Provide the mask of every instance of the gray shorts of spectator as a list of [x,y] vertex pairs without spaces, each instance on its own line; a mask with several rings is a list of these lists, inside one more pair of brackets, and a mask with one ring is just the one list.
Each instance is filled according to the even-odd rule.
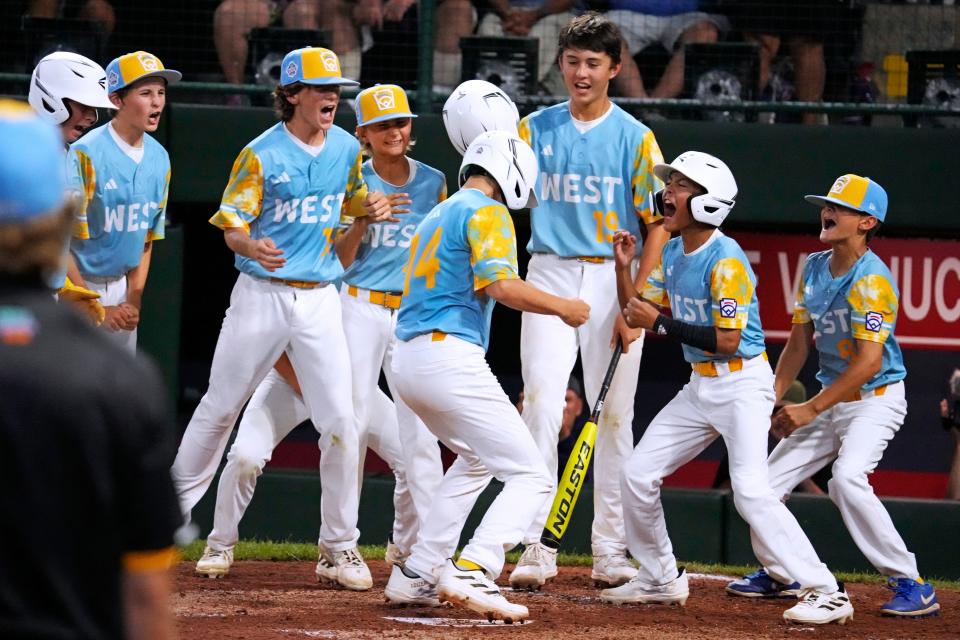
[[671,16],[655,16],[627,10],[617,10],[606,13],[607,17],[619,27],[631,54],[634,55],[655,42],[660,42],[669,53],[673,51],[685,31],[696,24],[705,21],[715,25],[721,33],[729,29],[729,21],[725,16],[700,12],[683,13]]

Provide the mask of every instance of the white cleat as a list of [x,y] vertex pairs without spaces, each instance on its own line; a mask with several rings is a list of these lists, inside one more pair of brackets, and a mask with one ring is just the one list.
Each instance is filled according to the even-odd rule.
[[463,570],[456,566],[453,560],[449,560],[442,572],[437,587],[439,600],[461,606],[485,615],[489,621],[500,620],[508,624],[525,620],[530,614],[525,606],[511,603],[504,598],[496,584],[485,576],[483,570]]
[[315,572],[319,583],[335,583],[347,589],[357,591],[364,591],[370,589],[373,583],[371,574],[361,555],[356,547],[344,551],[330,552],[325,546],[320,545],[319,557]]
[[548,580],[557,576],[557,551],[538,542],[527,546],[517,564],[509,579],[511,587],[516,589],[539,590]]
[[412,578],[405,574],[399,565],[394,565],[388,582],[384,590],[384,594],[387,602],[394,605],[407,606],[423,606],[436,607],[440,606],[436,587],[421,577]]
[[639,578],[635,576],[623,585],[601,591],[600,597],[603,601],[615,604],[640,603],[645,604],[676,604],[684,606],[689,596],[689,587],[688,578],[684,568],[681,568],[677,577],[673,580],[661,585],[654,585],[641,582]]
[[388,565],[403,566],[410,553],[404,551],[390,539],[388,539],[386,547],[385,557],[384,560]]
[[806,590],[801,594],[798,604],[783,612],[783,619],[789,622],[801,624],[827,624],[835,622],[841,625],[854,618],[854,610],[842,584],[839,591],[829,594],[813,589]]
[[623,554],[610,554],[612,555],[593,556],[593,565],[591,577],[598,586],[605,587],[615,587],[625,584],[637,575],[637,570],[634,564]]
[[202,556],[197,563],[195,570],[198,574],[211,578],[220,578],[225,576],[229,573],[233,560],[233,548],[222,550],[215,550],[206,545]]

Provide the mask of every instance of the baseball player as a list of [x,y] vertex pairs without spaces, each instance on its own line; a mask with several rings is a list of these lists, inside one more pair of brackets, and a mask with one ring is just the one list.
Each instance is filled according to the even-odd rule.
[[163,239],[171,166],[167,152],[149,133],[156,131],[165,105],[167,85],[182,78],[179,72],[165,68],[160,60],[150,53],[139,51],[118,57],[108,65],[106,74],[109,97],[117,111],[111,122],[91,132],[72,145],[71,152],[82,188],[80,209],[71,249],[78,271],[74,283],[99,293],[105,309],[105,318],[101,324],[118,343],[134,352],[142,298],[149,271],[153,241]]
[[[553,480],[530,434],[484,359],[494,301],[522,310],[556,315],[573,327],[586,322],[590,308],[584,301],[545,293],[519,279],[514,228],[507,208],[518,209],[536,204],[537,161],[531,149],[514,134],[494,130],[477,137],[467,149],[460,170],[461,190],[427,214],[412,240],[397,330],[398,342],[393,360],[395,382],[401,398],[420,416],[432,433],[459,456],[444,476],[405,566],[394,566],[384,595],[394,603],[429,604],[446,601],[510,622],[527,618],[527,607],[507,602],[494,582],[502,570],[505,551],[515,546],[550,494]],[[464,521],[492,476],[505,484],[456,562],[451,559]]]
[[282,64],[281,83],[273,95],[280,120],[246,146],[236,160],[218,212],[210,222],[223,230],[226,243],[235,253],[238,276],[214,354],[209,386],[185,431],[172,472],[185,518],[203,495],[212,480],[240,410],[283,352],[287,355],[298,380],[312,421],[320,433],[320,472],[322,484],[319,575],[353,589],[366,589],[373,583],[357,547],[359,440],[352,406],[350,360],[343,331],[339,297],[331,282],[342,276],[342,268],[332,248],[342,211],[354,216],[370,215],[379,220],[390,215],[390,203],[381,193],[368,193],[361,172],[361,155],[357,139],[333,124],[341,87],[358,84],[341,76],[339,61],[331,50],[309,47],[288,52]]
[[[383,365],[392,357],[395,321],[403,284],[402,270],[416,225],[445,195],[445,178],[440,172],[407,157],[413,118],[405,92],[397,85],[378,85],[357,95],[358,138],[364,151],[373,157],[361,166],[367,187],[385,193],[397,207],[408,205],[410,210],[401,218],[372,223],[367,216],[355,218],[335,244],[342,264],[348,265],[341,294],[343,326],[351,359],[354,410],[357,417],[360,473],[368,444],[390,466],[396,477],[394,500],[395,518],[392,539],[387,546],[387,562],[401,564],[409,552],[443,472],[437,440],[398,398],[396,407],[377,387],[381,366],[392,385],[393,373]],[[252,497],[256,481],[274,448],[297,425],[309,418],[295,375],[286,356],[258,387],[247,406],[218,485],[214,524],[204,553],[196,567],[197,572],[215,578],[229,572],[241,518]],[[407,427],[401,432],[398,421]]]
[[[42,58],[32,72],[28,100],[36,112],[59,128],[65,152],[69,150],[69,145],[79,139],[98,119],[97,109],[115,109],[106,92],[106,73],[97,63],[83,56],[71,52],[57,51]],[[98,325],[105,315],[97,293],[75,285],[67,276],[69,271],[80,282],[75,260],[69,252],[69,242],[64,243],[63,267],[57,271],[48,284],[57,292],[60,300],[75,303],[76,308],[89,315]],[[74,170],[75,164],[65,156],[68,178],[67,190],[71,197],[79,197],[82,192],[80,177]]]
[[[525,399],[523,417],[554,477],[557,469],[557,446],[567,382],[579,350],[589,405],[595,403],[612,351],[611,335],[616,332],[626,346],[604,406],[596,444],[594,482],[594,519],[592,531],[593,580],[607,584],[622,584],[636,574],[627,558],[618,473],[632,446],[633,407],[642,345],[642,332],[629,333],[620,318],[615,285],[612,242],[614,232],[623,227],[639,238],[642,226],[647,236],[639,256],[639,276],[646,279],[668,237],[649,198],[659,184],[650,169],[663,159],[653,132],[608,100],[608,85],[620,69],[621,36],[615,24],[595,13],[587,13],[571,21],[560,34],[558,60],[570,100],[530,115],[520,122],[520,136],[532,146],[540,161],[539,206],[531,211],[528,282],[555,295],[583,297],[594,311],[590,322],[574,329],[555,317],[523,313],[521,333],[521,358]],[[523,537],[526,548],[509,581],[516,588],[537,588],[556,575],[556,551],[538,543],[551,505],[548,500]]]
[[[836,457],[828,489],[853,540],[876,569],[887,576],[894,597],[880,608],[884,615],[911,617],[938,615],[940,608],[934,587],[919,576],[915,555],[909,551],[868,481],[887,446],[902,425],[907,412],[903,381],[906,375],[901,352],[893,335],[899,306],[899,294],[890,271],[868,245],[887,215],[887,192],[873,180],[853,174],[839,176],[826,196],[807,195],[805,200],[820,208],[820,240],[831,248],[807,257],[797,294],[791,333],[776,369],[775,391],[779,399],[796,378],[807,358],[811,339],[815,340],[822,391],[804,403],[783,407],[774,418],[774,431],[784,438],[769,456],[769,479],[776,496],[786,496],[804,479]],[[754,549],[766,568],[728,585],[728,593],[749,596],[777,596],[796,588],[797,575],[781,563],[764,560],[768,541],[752,529]]]
[[[628,231],[615,234],[618,289],[628,326],[651,330],[682,345],[684,356],[693,369],[690,381],[653,419],[622,471],[621,480],[626,528],[630,551],[640,565],[638,575],[622,586],[602,591],[601,598],[610,603],[685,603],[689,594],[687,572],[677,568],[660,503],[661,481],[722,435],[729,454],[730,476],[736,510],[751,525],[762,544],[762,557],[788,568],[806,590],[799,604],[783,613],[787,621],[815,624],[847,621],[854,613],[848,597],[819,558],[797,522],[768,484],[766,462],[768,421],[774,402],[773,375],[766,357],[755,286],[757,280],[741,247],[718,229],[735,204],[737,185],[728,167],[718,158],[693,150],[680,155],[670,164],[655,164],[654,171],[667,186],[654,197],[669,232],[680,232],[663,249],[660,264],[645,283],[642,301],[630,270],[635,241]],[[662,315],[655,305],[669,306],[673,317]]]
[[[404,283],[403,269],[408,260],[410,243],[420,222],[440,202],[446,199],[446,182],[442,172],[406,156],[411,144],[412,114],[405,91],[397,85],[378,85],[360,92],[356,98],[357,134],[362,146],[371,157],[363,164],[363,176],[369,186],[392,197],[394,206],[407,206],[407,211],[400,220],[373,223],[367,218],[357,218],[338,240],[337,252],[346,269],[341,292],[345,331],[352,360],[354,403],[360,429],[362,451],[368,436],[381,443],[378,453],[393,467],[405,469],[407,485],[415,509],[402,509],[395,503],[395,527],[388,562],[403,562],[410,552],[420,525],[425,518],[442,477],[443,471],[437,439],[399,396],[391,364],[396,345],[396,324]],[[376,423],[367,416],[367,407],[371,405],[371,392],[376,391],[381,369],[384,373],[396,406],[396,419]]]

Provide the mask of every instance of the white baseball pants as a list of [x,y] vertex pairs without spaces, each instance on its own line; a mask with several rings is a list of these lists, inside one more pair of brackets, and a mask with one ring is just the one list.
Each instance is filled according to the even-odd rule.
[[[429,510],[443,475],[440,448],[437,439],[401,398],[397,390],[392,365],[397,339],[395,335],[397,311],[369,302],[369,290],[357,289],[357,296],[350,296],[345,284],[341,293],[344,327],[352,363],[354,405],[359,428],[361,452],[368,443],[394,471],[397,477],[397,487],[394,499],[395,515],[393,539],[403,552],[409,552],[415,542],[417,533]],[[375,419],[370,410],[377,405],[373,397],[381,393],[377,384],[382,369],[397,409],[387,418]]]
[[[919,575],[915,556],[907,548],[883,505],[875,494],[867,478],[877,466],[887,446],[904,422],[907,408],[903,381],[888,386],[883,396],[872,396],[859,401],[840,403],[820,415],[812,422],[781,441],[770,455],[768,462],[771,485],[776,496],[786,498],[801,481],[811,476],[836,457],[828,487],[830,496],[839,509],[844,522],[854,541],[867,559],[884,575],[899,578],[917,579]],[[767,571],[782,581],[789,582],[790,572],[781,565],[767,566]],[[752,533],[754,545],[759,559],[763,542]]]
[[[534,254],[529,261],[527,283],[557,296],[581,298],[591,306],[590,320],[578,329],[571,328],[557,317],[531,313],[522,313],[521,354],[524,397],[523,417],[552,475],[555,492],[558,461],[557,447],[568,380],[579,350],[583,366],[586,401],[591,408],[595,403],[612,354],[610,343],[616,315],[620,313],[613,262],[592,263],[560,258],[551,254]],[[593,555],[624,554],[626,549],[621,502],[619,473],[633,446],[632,426],[635,396],[643,342],[641,336],[620,359],[599,421],[593,468],[594,518],[592,528]],[[528,544],[539,541],[552,502],[548,500],[524,536],[523,543]]]
[[[88,289],[100,294],[99,302],[105,307],[110,306],[116,306],[126,301],[127,283],[126,276],[103,278],[95,276],[83,275]],[[102,328],[111,340],[131,353],[136,353],[137,341],[137,328],[130,331],[124,330],[114,331],[102,326]]]
[[[294,428],[309,418],[309,412],[302,398],[273,368],[258,386],[243,412],[236,438],[227,455],[227,462],[219,478],[213,527],[207,542],[212,549],[221,550],[233,548],[239,539],[239,524],[253,496],[257,481],[277,446]],[[386,395],[378,390],[370,398],[369,418],[374,425],[396,423],[394,405]],[[413,513],[413,505],[406,487],[406,475],[401,467],[392,469],[397,478],[394,495],[395,517],[394,528],[398,528],[399,512],[406,510]],[[374,428],[368,444],[382,457],[400,457],[400,445],[395,437],[382,444],[379,436],[381,429]]]
[[647,429],[622,472],[623,505],[630,552],[640,565],[638,575],[644,583],[663,584],[677,577],[677,567],[666,525],[660,497],[661,480],[697,455],[719,436],[723,437],[728,452],[731,482],[736,509],[764,544],[758,553],[765,565],[776,564],[783,567],[805,588],[814,588],[830,593],[838,589],[832,574],[821,561],[794,517],[770,487],[767,474],[767,437],[774,400],[773,374],[765,358],[756,357],[745,362],[742,371],[730,372],[723,363],[717,365],[720,376],[707,377],[694,373],[690,380],[654,419]]
[[482,348],[452,336],[436,342],[427,334],[397,345],[393,363],[397,388],[402,398],[423,420],[432,433],[459,456],[444,475],[406,566],[430,582],[436,582],[445,561],[454,554],[463,525],[478,497],[494,476],[504,483],[504,487],[487,511],[460,557],[482,566],[492,580],[502,572],[505,551],[519,544],[525,530],[550,498],[553,481],[529,432],[488,366]]
[[357,542],[359,444],[352,404],[350,361],[342,325],[339,295],[335,287],[327,286],[310,289],[301,289],[240,274],[234,287],[213,358],[209,386],[185,431],[171,472],[185,518],[210,486],[241,408],[273,366],[282,352],[286,351],[299,380],[310,417],[320,434],[319,445],[321,456],[319,467],[322,485],[320,541],[333,551],[353,548]]

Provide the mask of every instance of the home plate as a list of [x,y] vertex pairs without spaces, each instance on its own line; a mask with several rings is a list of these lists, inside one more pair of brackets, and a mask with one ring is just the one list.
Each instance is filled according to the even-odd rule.
[[395,617],[385,616],[384,619],[403,623],[442,627],[483,627],[518,626],[533,623],[530,619],[514,623],[509,625],[500,620],[490,621],[479,619],[471,619],[436,617]]

